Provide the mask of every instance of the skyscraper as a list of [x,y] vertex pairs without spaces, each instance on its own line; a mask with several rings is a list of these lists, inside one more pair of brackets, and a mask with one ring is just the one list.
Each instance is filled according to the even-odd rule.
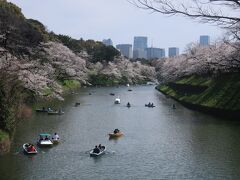
[[132,45],[130,44],[120,44],[116,45],[116,48],[120,51],[122,55],[128,58],[132,58],[133,56]]
[[133,53],[133,57],[134,59],[141,58],[145,58],[145,59],[147,58],[147,54],[145,49],[147,48],[147,37],[141,36],[137,36],[135,37],[134,38],[134,42]]
[[206,35],[201,35],[200,38],[200,44],[201,46],[205,46],[210,44],[210,36]]
[[179,48],[175,47],[169,47],[168,52],[168,57],[172,57],[180,55],[179,54]]
[[136,49],[134,50],[133,51],[133,59],[139,59],[137,58],[143,59],[147,59],[147,54],[146,49]]
[[147,37],[140,36],[136,36],[135,38],[134,36],[134,50],[139,49],[146,49],[147,47]]
[[102,43],[106,45],[107,46],[113,46],[113,43],[111,39],[103,39]]
[[147,59],[151,60],[149,59],[155,59],[164,58],[165,56],[165,49],[158,48],[154,48],[152,47],[150,48],[146,48],[147,55]]

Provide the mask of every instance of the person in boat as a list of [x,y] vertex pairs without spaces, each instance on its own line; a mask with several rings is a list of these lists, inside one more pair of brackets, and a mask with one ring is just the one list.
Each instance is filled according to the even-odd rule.
[[130,106],[130,103],[128,101],[127,106]]
[[53,135],[52,139],[57,140],[61,139],[60,138],[58,134],[56,133],[54,133],[54,137]]
[[46,135],[45,140],[49,140],[48,135],[47,137]]
[[34,146],[35,145],[31,145],[31,147],[30,152],[34,152],[36,150]]
[[152,106],[151,105],[150,101],[148,104],[148,107]]
[[98,147],[100,150],[104,150],[105,148],[105,146],[102,146],[100,143]]
[[28,152],[32,151],[31,150],[32,145],[30,144],[28,144],[27,149]]
[[151,107],[155,106],[153,105],[155,104],[151,103]]
[[40,136],[40,140],[38,141],[40,141],[44,140],[42,136]]
[[119,133],[121,131],[119,129],[115,129],[114,132],[114,134]]
[[96,145],[94,149],[93,148],[93,153],[100,153],[100,150]]
[[35,149],[34,145],[30,144],[29,145],[27,148],[28,152],[34,152],[35,150]]

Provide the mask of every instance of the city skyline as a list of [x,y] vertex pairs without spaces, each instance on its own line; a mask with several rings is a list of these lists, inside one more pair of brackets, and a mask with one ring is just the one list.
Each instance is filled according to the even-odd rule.
[[[44,24],[49,30],[59,34],[65,34],[77,39],[83,38],[84,39],[91,39],[101,41],[110,37],[113,41],[114,45],[119,44],[132,44],[132,36],[146,36],[149,38],[149,42],[154,47],[171,47],[175,46],[180,48],[182,53],[183,52],[187,44],[196,41],[191,41],[194,39],[197,40],[201,34],[208,34],[211,38],[213,40],[217,38],[222,34],[222,30],[214,26],[191,21],[182,17],[168,17],[153,13],[153,15],[146,11],[137,8],[124,0],[117,0],[113,1],[109,0],[101,0],[94,2],[87,0],[77,0],[79,1],[71,0],[68,1],[64,0],[59,0],[57,3],[49,0],[44,1],[44,3],[36,1],[12,0],[7,0],[18,5],[22,10],[26,17],[38,20]],[[55,9],[54,13],[51,9]]]
[[[174,46],[170,47],[164,47],[152,46],[152,43],[149,47],[148,41],[148,37],[146,36],[134,36],[133,39],[133,43],[131,44],[120,44],[112,45],[121,52],[121,54],[129,58],[137,59],[138,58],[151,59],[169,57],[173,57],[182,54],[179,47]],[[211,44],[210,37],[209,35],[200,35],[199,38],[199,40],[196,40],[196,43],[200,45],[209,45]],[[102,42],[106,45],[104,42],[107,40],[103,38]],[[106,39],[109,40],[114,44],[111,39],[111,38]],[[131,54],[130,52],[131,50]]]

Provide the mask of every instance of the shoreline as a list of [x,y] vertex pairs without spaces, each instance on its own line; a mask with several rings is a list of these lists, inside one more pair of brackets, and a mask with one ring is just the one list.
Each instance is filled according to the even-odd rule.
[[166,96],[167,96],[178,102],[184,106],[192,110],[194,110],[218,117],[222,117],[231,119],[232,120],[236,120],[238,119],[240,115],[240,111],[236,110],[232,110],[224,109],[209,107],[198,104],[191,103],[189,102],[183,101],[165,92],[160,89],[161,85],[157,86],[154,88],[157,90]]

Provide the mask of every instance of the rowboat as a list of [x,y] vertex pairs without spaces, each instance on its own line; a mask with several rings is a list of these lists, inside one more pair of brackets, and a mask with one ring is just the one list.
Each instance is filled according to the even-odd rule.
[[90,154],[91,157],[97,157],[102,155],[105,154],[106,150],[106,147],[105,146],[101,146],[103,147],[101,148],[99,153],[94,153],[93,151],[95,150],[92,149],[89,154]]
[[114,102],[116,104],[120,104],[120,98],[116,98]]
[[145,107],[152,107],[152,108],[156,106],[154,105],[145,104]]
[[23,148],[25,153],[30,154],[37,154],[38,153],[35,147],[32,145],[34,147],[32,151],[28,151],[30,150],[28,149],[31,144],[29,143],[25,143],[24,145],[23,143]]
[[40,133],[40,138],[37,143],[38,143],[39,146],[45,147],[49,147],[53,145],[53,143],[50,139],[51,135],[46,133],[42,133],[41,135]]
[[53,142],[50,140],[39,140],[38,143],[39,146],[49,147],[53,145]]
[[115,138],[120,137],[124,134],[122,132],[118,132],[116,133],[111,133],[107,134],[109,135],[109,138]]

